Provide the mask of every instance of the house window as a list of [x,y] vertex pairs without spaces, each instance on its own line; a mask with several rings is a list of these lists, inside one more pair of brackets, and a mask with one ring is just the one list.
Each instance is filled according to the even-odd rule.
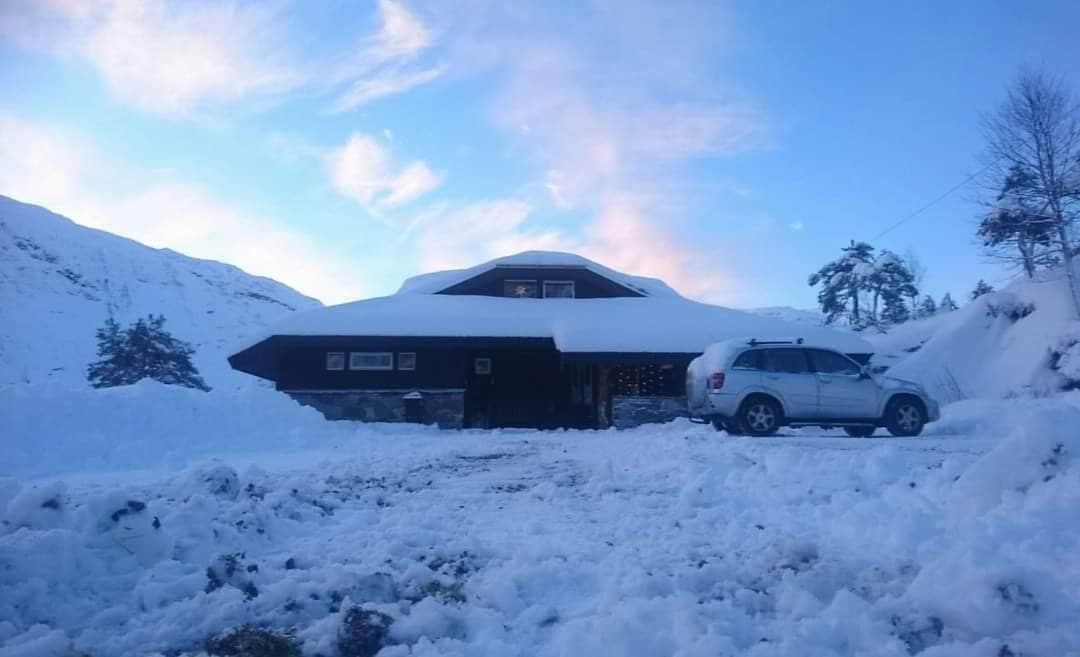
[[504,280],[504,297],[529,298],[534,298],[538,297],[538,290],[537,281],[533,280]]
[[543,286],[543,296],[546,298],[575,298],[575,283],[572,281],[544,281]]
[[491,358],[483,358],[474,358],[474,374],[483,376],[490,375],[492,370],[492,363]]
[[398,370],[408,371],[412,371],[416,369],[416,352],[400,352],[398,355],[397,366]]
[[329,370],[340,371],[345,369],[345,352],[328,352],[326,355],[326,369]]
[[351,352],[349,355],[349,370],[393,370],[393,352]]

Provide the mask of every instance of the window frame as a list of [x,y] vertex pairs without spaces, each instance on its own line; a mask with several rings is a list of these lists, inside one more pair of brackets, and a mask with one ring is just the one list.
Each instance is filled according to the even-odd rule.
[[[416,371],[417,357],[416,352],[398,352],[396,364],[399,371]],[[402,362],[405,356],[410,356],[412,362],[411,367],[405,367]]]
[[[559,299],[576,298],[576,282],[572,280],[543,280],[541,284],[541,298],[554,298]],[[549,297],[547,293],[547,286],[550,284],[565,285],[569,285],[572,294],[568,297],[562,296]]]
[[[348,370],[353,371],[392,371],[394,368],[394,352],[354,352],[350,351],[348,359]],[[387,366],[356,366],[353,361],[355,356],[375,356],[386,357],[390,360]]]
[[[541,298],[541,281],[537,279],[503,279],[503,298]],[[513,284],[531,284],[534,288],[535,294],[532,296],[525,296],[507,295],[507,288]]]
[[[473,371],[475,376],[491,376],[493,364],[491,357],[475,357]],[[486,363],[485,371],[482,372],[481,363]]]
[[[324,366],[326,371],[343,371],[347,369],[348,359],[347,352],[343,351],[333,351],[331,352],[325,352]],[[331,357],[334,357],[337,356],[341,358],[341,367],[331,367],[330,361]]]

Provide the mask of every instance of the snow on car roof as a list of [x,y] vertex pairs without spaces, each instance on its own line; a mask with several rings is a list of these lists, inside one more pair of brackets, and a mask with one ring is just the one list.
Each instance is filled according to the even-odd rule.
[[572,253],[544,251],[526,251],[519,253],[494,259],[470,268],[435,272],[418,275],[405,280],[398,292],[403,293],[435,294],[448,288],[498,267],[544,267],[577,268],[585,269],[642,294],[649,296],[679,296],[677,292],[661,280],[655,278],[631,275],[616,271],[586,258]]
[[272,335],[291,336],[345,336],[488,337],[551,338],[560,351],[570,353],[610,352],[625,353],[699,353],[712,343],[735,337],[751,336],[760,339],[788,340],[801,337],[809,342],[851,353],[872,353],[870,344],[858,336],[828,328],[799,325],[723,307],[696,302],[679,296],[606,298],[592,299],[526,299],[480,296],[400,293],[390,296],[331,306],[293,315],[247,347]]

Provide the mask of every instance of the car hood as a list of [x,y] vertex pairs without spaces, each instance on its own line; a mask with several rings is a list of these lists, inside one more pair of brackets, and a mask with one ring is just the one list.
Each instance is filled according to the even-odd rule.
[[908,380],[886,375],[879,375],[877,378],[878,383],[884,388],[889,389],[904,389],[913,390],[925,394],[925,391],[922,385],[914,381]]

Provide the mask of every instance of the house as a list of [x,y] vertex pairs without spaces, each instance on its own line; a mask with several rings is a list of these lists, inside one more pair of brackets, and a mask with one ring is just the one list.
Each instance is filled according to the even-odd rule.
[[436,423],[443,427],[623,427],[685,415],[685,373],[688,363],[714,341],[741,336],[769,339],[802,338],[825,344],[865,360],[871,351],[868,343],[854,335],[820,327],[808,327],[685,299],[660,280],[624,274],[572,253],[524,252],[460,270],[432,273],[411,278],[393,295],[317,309],[294,315],[228,358],[232,368],[274,381],[277,389],[323,412],[326,418]]

